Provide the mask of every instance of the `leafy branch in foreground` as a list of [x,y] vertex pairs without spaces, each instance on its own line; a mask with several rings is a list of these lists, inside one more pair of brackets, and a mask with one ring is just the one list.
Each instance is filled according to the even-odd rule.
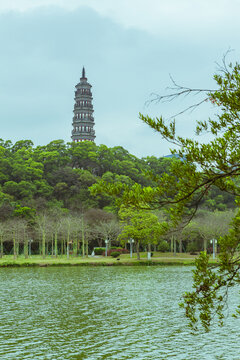
[[[179,157],[172,162],[169,173],[155,178],[156,187],[144,187],[137,184],[132,186],[118,185],[103,183],[94,185],[94,192],[105,192],[119,198],[119,202],[139,208],[149,209],[164,208],[168,215],[169,227],[179,223],[182,216],[188,216],[188,220],[194,216],[200,204],[211,188],[216,187],[220,190],[235,195],[237,211],[228,234],[219,239],[220,254],[218,260],[218,265],[215,269],[209,268],[209,257],[205,254],[201,254],[196,263],[193,280],[193,291],[185,294],[182,306],[184,307],[191,326],[195,327],[198,319],[207,331],[216,314],[222,324],[223,315],[229,288],[239,282],[240,259],[237,251],[239,243],[240,217],[239,205],[240,187],[240,119],[239,115],[240,107],[240,67],[238,63],[227,66],[224,59],[223,66],[220,70],[220,74],[213,75],[217,85],[216,90],[205,93],[213,104],[218,106],[219,110],[215,118],[196,122],[196,136],[209,131],[213,136],[208,143],[201,143],[194,139],[184,138],[176,134],[175,121],[166,122],[162,116],[154,119],[141,114],[139,118],[171,143],[178,146],[178,150],[172,150],[171,154],[175,154]],[[170,100],[182,95],[182,89],[179,87],[179,93],[174,92]],[[158,98],[162,101],[165,96]]]
[[221,252],[219,256],[219,262],[218,267],[214,266],[209,267],[209,256],[204,252],[201,253],[199,257],[195,262],[195,268],[193,272],[193,285],[194,291],[185,293],[183,297],[183,302],[179,305],[184,308],[186,316],[189,320],[189,324],[191,328],[196,329],[199,320],[207,332],[215,316],[218,316],[219,325],[223,326],[224,310],[227,306],[228,290],[237,283],[240,283],[240,273],[239,275],[240,265],[239,256],[235,253],[240,239],[239,233],[240,221],[240,210],[232,223],[232,227],[229,233],[220,239],[221,248]]

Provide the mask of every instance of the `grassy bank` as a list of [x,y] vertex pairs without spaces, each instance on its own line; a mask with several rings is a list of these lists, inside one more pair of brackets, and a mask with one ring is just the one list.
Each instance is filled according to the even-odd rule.
[[129,254],[125,255],[121,255],[119,260],[115,259],[111,257],[104,257],[100,256],[98,257],[71,257],[67,260],[67,256],[58,256],[57,258],[48,256],[44,259],[40,256],[36,255],[32,256],[27,259],[26,260],[22,254],[16,259],[14,260],[13,256],[9,255],[4,257],[0,259],[0,267],[19,267],[38,266],[42,267],[47,266],[116,266],[155,265],[193,265],[195,260],[196,256],[187,254],[178,254],[174,255],[171,253],[154,253],[154,254],[150,261],[147,258],[147,253],[141,253],[141,259],[138,261],[135,253],[131,259]]

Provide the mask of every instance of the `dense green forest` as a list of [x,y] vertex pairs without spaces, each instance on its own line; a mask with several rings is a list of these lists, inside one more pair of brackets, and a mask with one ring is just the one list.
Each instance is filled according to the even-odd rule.
[[[0,140],[0,224],[1,254],[12,252],[17,255],[19,251],[25,251],[29,238],[40,241],[40,252],[48,253],[48,246],[55,255],[66,252],[66,246],[71,243],[72,251],[84,253],[88,251],[88,245],[82,246],[83,240],[90,243],[90,250],[95,246],[102,246],[104,239],[108,238],[110,242],[125,237],[121,233],[123,223],[130,225],[130,218],[138,221],[139,215],[133,214],[126,219],[121,219],[118,207],[111,196],[99,194],[95,196],[90,193],[89,187],[101,180],[112,183],[123,183],[130,185],[137,183],[143,186],[155,187],[157,177],[168,172],[171,161],[177,161],[179,166],[183,165],[179,158],[149,156],[139,159],[120,146],[109,148],[105,145],[98,145],[87,141],[79,143],[66,143],[62,140],[55,140],[44,146],[36,146],[29,140],[18,141],[14,144],[10,141]],[[221,192],[217,188],[213,188],[201,204],[203,211],[229,212],[234,206],[234,200],[232,196]],[[171,244],[162,239],[160,245],[159,241],[155,241],[155,246],[159,245],[162,250],[167,250]],[[192,225],[191,236],[185,231],[186,237],[193,239],[196,248],[196,226]],[[161,213],[157,212],[155,216],[161,221]],[[182,243],[178,246],[182,251]],[[128,229],[124,228],[126,235]],[[71,239],[76,239],[76,243]]]
[[[144,186],[154,186],[154,178],[168,171],[170,163],[173,159],[169,158],[150,156],[139,159],[120,146],[109,148],[105,145],[97,145],[91,142],[71,143],[65,144],[63,140],[52,141],[48,145],[34,147],[30,140],[19,141],[14,144],[9,141],[0,140],[0,199],[1,203],[0,210],[0,219],[5,219],[19,214],[20,207],[29,207],[39,212],[54,207],[65,208],[72,212],[82,212],[90,208],[107,209],[114,205],[111,197],[95,196],[91,195],[88,188],[100,179],[110,182],[119,182],[129,184],[139,183]],[[208,210],[224,210],[234,206],[233,197],[215,188],[210,192],[202,205]],[[182,161],[178,160],[180,167]]]

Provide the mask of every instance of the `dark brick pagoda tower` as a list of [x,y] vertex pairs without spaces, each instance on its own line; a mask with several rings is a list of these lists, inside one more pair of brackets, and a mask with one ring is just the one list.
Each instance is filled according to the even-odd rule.
[[74,87],[76,88],[75,95],[75,103],[73,113],[74,111],[73,124],[72,122],[73,127],[72,134],[72,141],[77,142],[88,140],[89,141],[94,141],[95,138],[94,123],[92,99],[91,86],[87,81],[85,74],[85,70],[83,66],[82,72],[82,76],[79,83]]

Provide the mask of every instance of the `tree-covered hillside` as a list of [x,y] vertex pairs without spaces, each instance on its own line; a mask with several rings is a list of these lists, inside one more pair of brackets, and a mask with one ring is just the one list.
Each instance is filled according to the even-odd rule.
[[159,174],[168,169],[170,159],[150,157],[139,159],[120,146],[109,148],[104,145],[98,146],[92,142],[72,143],[65,144],[62,140],[53,141],[47,145],[34,147],[30,140],[19,141],[14,144],[9,141],[0,140],[0,218],[12,215],[11,211],[18,205],[33,208],[39,211],[53,206],[66,208],[72,211],[85,210],[89,208],[103,208],[112,204],[111,198],[103,196],[92,196],[87,188],[101,178],[114,183],[119,182],[129,184],[136,182],[145,186],[154,186],[154,182],[147,174],[150,170],[154,174]]
[[[134,237],[137,252],[153,243],[155,249],[166,251],[171,249],[169,236],[161,238],[157,223],[169,220],[161,218],[161,213],[149,213],[127,210],[128,217],[123,219],[121,215],[126,213],[126,209],[122,209],[120,204],[115,204],[114,198],[109,195],[101,194],[94,195],[89,189],[92,185],[102,181],[116,185],[137,186],[153,188],[157,186],[158,177],[169,172],[170,166],[174,160],[177,166],[183,166],[183,162],[177,158],[159,158],[152,156],[139,159],[120,146],[109,148],[105,145],[97,145],[91,142],[71,143],[65,144],[63,140],[55,140],[45,146],[34,146],[30,140],[19,141],[14,144],[9,141],[0,140],[0,255],[12,253],[14,257],[23,252],[27,254],[29,250],[29,244],[33,241],[33,251],[40,253],[44,256],[50,252],[57,256],[58,253],[67,254],[70,250],[75,254],[84,254],[95,247],[104,245],[104,239],[108,239],[109,244],[119,245],[121,241],[126,244],[130,235]],[[198,225],[192,224],[181,238],[179,243],[174,243],[177,251],[195,250],[200,251],[203,247],[203,240],[207,235],[200,233]],[[220,192],[217,188],[213,188],[200,206],[207,211],[223,211],[234,206],[231,196]],[[220,218],[218,214],[214,214],[213,219]]]
[[[137,183],[143,186],[150,186],[154,187],[155,183],[154,179],[167,171],[173,158],[158,158],[151,156],[140,159],[130,153],[122,147],[118,146],[109,149],[106,145],[97,145],[91,142],[71,143],[65,144],[63,140],[55,140],[44,146],[34,146],[31,140],[18,141],[14,144],[9,141],[0,140],[0,220],[14,215],[16,208],[26,206],[39,212],[52,207],[66,208],[72,211],[84,211],[90,208],[111,209],[113,202],[111,197],[100,195],[94,196],[90,194],[88,188],[100,179],[114,183],[120,182],[130,185]],[[231,196],[221,193],[217,189],[213,189],[203,205],[211,210],[223,210],[234,205]],[[181,166],[181,160],[178,165]]]

